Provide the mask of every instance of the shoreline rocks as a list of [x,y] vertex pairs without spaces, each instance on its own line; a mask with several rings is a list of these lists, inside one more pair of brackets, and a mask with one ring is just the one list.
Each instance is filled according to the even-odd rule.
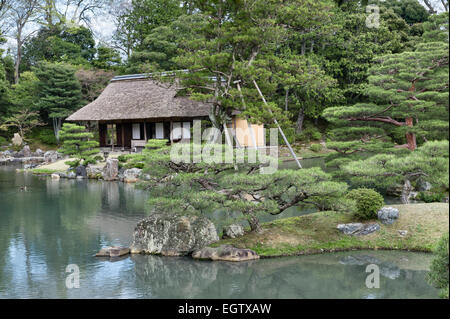
[[134,232],[132,244],[130,248],[132,253],[156,254],[166,256],[185,256],[210,244],[219,240],[216,229],[213,223],[205,217],[199,216],[186,216],[156,213],[140,221],[137,225]]
[[192,253],[192,258],[195,259],[201,260],[224,261],[239,262],[259,259],[260,257],[253,250],[247,249],[242,249],[236,248],[230,245],[222,245],[216,248],[207,247],[197,250]]
[[118,159],[113,158],[109,158],[106,160],[106,164],[103,170],[102,174],[105,181],[114,181],[118,179],[119,168],[118,165],[119,163]]
[[123,247],[113,246],[111,247],[106,247],[101,249],[95,256],[98,257],[120,257],[125,255],[130,254],[130,249],[126,247]]

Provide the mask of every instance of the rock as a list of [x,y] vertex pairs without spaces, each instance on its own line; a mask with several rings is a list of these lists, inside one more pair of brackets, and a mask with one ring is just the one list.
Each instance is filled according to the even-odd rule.
[[32,169],[38,167],[38,164],[34,163],[29,163],[31,164],[24,164],[23,168],[26,169]]
[[223,233],[223,238],[234,238],[239,237],[244,235],[244,227],[238,224],[232,224],[225,227],[224,226]]
[[35,155],[39,157],[43,157],[45,153],[40,149],[36,149],[35,154]]
[[58,153],[55,151],[48,151],[44,153],[44,158],[45,162],[50,163],[56,162],[58,159]]
[[22,150],[19,151],[16,155],[16,156],[21,158],[26,157],[31,157],[32,153],[29,146],[27,145],[25,145]]
[[403,204],[408,204],[410,203],[411,193],[413,189],[411,184],[409,180],[406,180],[403,186],[400,198]]
[[58,174],[51,174],[51,179],[54,180],[59,180],[60,179],[60,175]]
[[337,229],[343,233],[347,235],[361,236],[369,234],[379,230],[380,228],[379,224],[375,223],[364,224],[360,223],[351,223],[347,224],[341,224],[337,225]]
[[106,165],[103,170],[103,179],[106,181],[112,181],[117,180],[118,176],[118,166],[119,162],[118,159],[112,158],[108,158],[106,161]]
[[403,237],[407,235],[408,231],[406,230],[398,230],[399,235]]
[[98,257],[118,257],[129,254],[130,253],[130,249],[126,247],[120,247],[114,246],[112,247],[106,247],[101,249],[95,256]]
[[131,253],[161,254],[167,256],[183,256],[200,249],[214,242],[219,240],[216,229],[213,223],[205,217],[199,216],[184,216],[173,214],[166,214],[156,213],[140,221],[136,226],[133,237],[133,242],[131,246]]
[[378,219],[384,224],[392,224],[398,219],[399,215],[399,211],[397,208],[389,207],[384,207],[378,211]]
[[71,170],[69,172],[68,170],[66,177],[67,175],[67,178],[71,179],[75,179],[77,176],[75,172]]
[[141,174],[142,170],[137,168],[132,168],[130,169],[126,169],[123,173],[123,181],[126,183],[133,183],[137,182],[139,177]]
[[222,261],[231,261],[235,262],[252,260],[259,259],[259,256],[253,251],[249,249],[242,249],[236,248],[230,245],[222,245],[216,248],[207,247],[197,250],[192,253],[192,257],[195,259],[205,260]]
[[9,150],[7,150],[3,152],[3,155],[6,157],[10,157],[14,154]]
[[86,167],[82,165],[78,165],[80,166],[76,167],[75,172],[77,177],[86,178],[87,178],[87,174]]
[[88,165],[86,168],[86,173],[88,178],[91,179],[98,179],[102,177],[102,172],[100,168],[95,167],[91,165]]
[[22,145],[23,141],[22,137],[17,133],[15,133],[13,138],[12,139],[12,143],[14,146],[18,146]]

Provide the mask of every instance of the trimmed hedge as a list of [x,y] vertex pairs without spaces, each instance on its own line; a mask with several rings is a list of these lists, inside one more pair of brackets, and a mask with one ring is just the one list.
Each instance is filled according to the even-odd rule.
[[382,208],[384,204],[384,200],[381,194],[372,189],[364,188],[360,188],[350,191],[345,197],[355,201],[357,210],[356,209],[355,215],[360,219],[364,220],[373,219],[377,219],[377,212]]

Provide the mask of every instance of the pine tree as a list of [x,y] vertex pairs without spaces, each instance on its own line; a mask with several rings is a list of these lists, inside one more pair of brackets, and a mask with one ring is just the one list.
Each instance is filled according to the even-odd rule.
[[[353,140],[350,152],[359,151],[368,151],[367,147],[392,140],[407,141],[399,147],[406,147],[413,152],[417,146],[416,137],[421,138],[421,142],[433,139],[448,139],[448,90],[449,86],[448,73],[448,43],[442,42],[420,43],[414,51],[388,55],[378,58],[377,63],[370,71],[369,82],[366,91],[368,103],[359,103],[349,107],[345,106],[326,109],[324,115],[329,121],[341,126],[354,126],[346,137],[345,129],[341,128],[333,132],[337,138],[346,141],[346,144],[336,143],[330,145],[337,150]],[[399,136],[405,135],[404,140]]]
[[419,180],[431,183],[434,189],[441,191],[448,192],[449,186],[449,141],[431,141],[418,148],[417,151],[407,154],[400,155],[390,154],[379,154],[364,160],[354,161],[341,166],[342,176],[354,186],[362,186],[376,188],[383,192],[398,185],[403,185],[412,183],[412,185]]
[[71,67],[67,65],[58,63],[54,64],[44,62],[34,71],[39,80],[38,88],[39,92],[39,99],[37,105],[43,114],[47,115],[52,121],[56,139],[59,141],[59,133],[63,119],[67,117],[81,106],[82,96],[81,91],[81,87],[75,76],[75,70]]
[[[302,204],[312,205],[322,210],[347,210],[352,208],[352,202],[343,199],[347,189],[346,183],[333,181],[330,175],[317,168],[297,170],[279,170],[272,174],[260,174],[259,167],[266,166],[261,162],[249,163],[246,155],[243,162],[236,162],[236,152],[232,156],[235,164],[219,162],[207,162],[201,159],[202,154],[196,155],[192,152],[189,162],[181,162],[171,155],[170,147],[154,147],[150,150],[149,145],[145,151],[145,170],[151,173],[151,179],[145,183],[145,187],[150,193],[149,205],[158,211],[170,214],[199,214],[217,209],[225,209],[238,214],[238,219],[243,219],[247,221],[251,230],[257,232],[261,230],[260,223],[260,215],[269,214],[279,214],[291,207]],[[187,148],[192,150],[194,146],[187,144]]]
[[86,128],[72,123],[65,123],[62,128],[60,133],[60,137],[62,141],[62,146],[59,150],[64,154],[75,157],[79,160],[83,160],[85,164],[94,161],[92,156],[99,152],[98,148],[99,144],[94,138],[93,133],[86,131]]

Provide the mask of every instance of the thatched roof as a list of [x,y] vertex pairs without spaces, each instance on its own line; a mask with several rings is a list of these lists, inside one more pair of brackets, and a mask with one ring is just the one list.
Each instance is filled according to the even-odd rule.
[[114,78],[95,101],[85,106],[67,118],[68,121],[84,121],[117,120],[148,119],[161,118],[184,117],[188,118],[208,116],[210,107],[204,103],[192,100],[187,97],[175,97],[176,93],[175,87],[171,87],[167,84],[158,83],[148,78],[136,78],[128,79]]

